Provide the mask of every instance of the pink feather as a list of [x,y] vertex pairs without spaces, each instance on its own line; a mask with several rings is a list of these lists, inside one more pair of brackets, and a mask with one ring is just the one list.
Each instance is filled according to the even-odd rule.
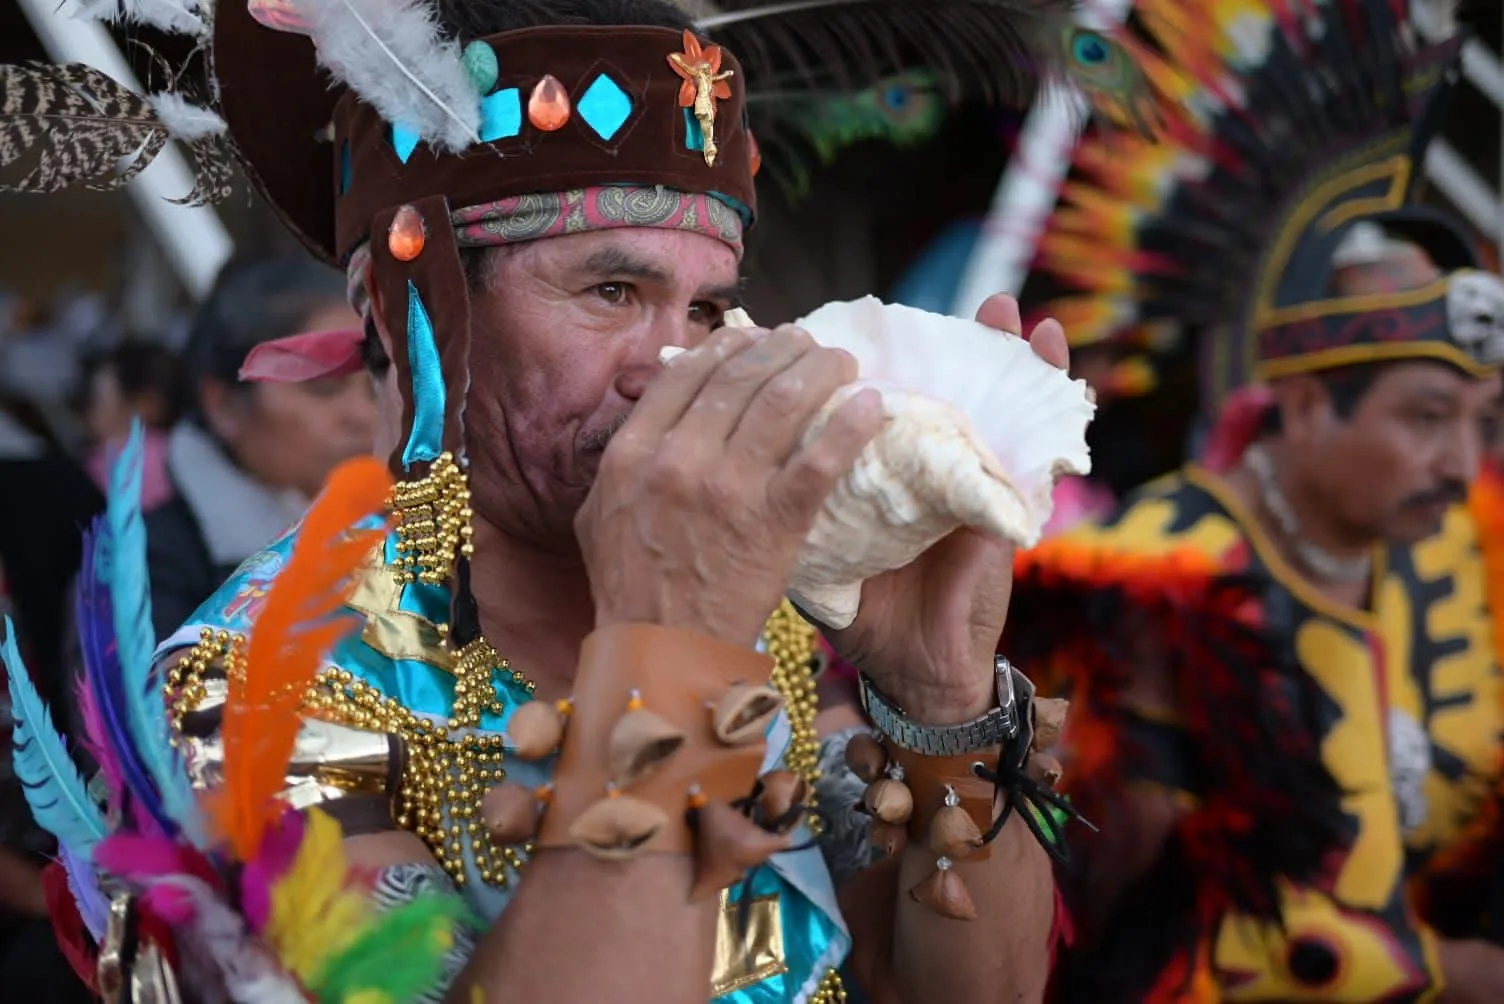
[[84,678],[80,678],[75,686],[85,733],[79,738],[82,746],[98,765],[103,775],[108,795],[107,806],[112,815],[120,811],[122,793],[126,790],[123,770],[110,747],[106,738],[108,734],[96,697]]
[[197,914],[196,903],[191,894],[180,886],[159,884],[148,889],[145,895],[146,904],[154,914],[169,926],[178,927],[192,923]]
[[253,930],[258,933],[264,928],[271,911],[271,889],[291,868],[303,838],[305,826],[303,815],[289,808],[279,819],[268,826],[257,856],[245,866],[241,878],[241,908]]
[[216,889],[221,889],[223,884],[212,864],[198,851],[162,836],[145,836],[127,833],[115,833],[101,841],[94,850],[94,862],[96,866],[118,877],[143,881],[186,875],[198,878]]

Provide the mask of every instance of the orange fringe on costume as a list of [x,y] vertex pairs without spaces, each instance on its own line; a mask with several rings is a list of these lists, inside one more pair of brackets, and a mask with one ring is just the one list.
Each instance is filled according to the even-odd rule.
[[1066,789],[1089,819],[1107,827],[1134,753],[1134,742],[1125,731],[1124,693],[1134,679],[1134,654],[1115,645],[1132,639],[1112,637],[1125,625],[1156,637],[1173,671],[1179,726],[1204,753],[1213,789],[1204,792],[1175,828],[1187,880],[1197,883],[1196,904],[1174,923],[1187,929],[1185,946],[1172,952],[1152,984],[1136,991],[1149,1004],[1198,1004],[1220,999],[1210,957],[1210,936],[1218,918],[1233,909],[1273,920],[1279,908],[1275,878],[1303,881],[1314,875],[1341,832],[1340,792],[1320,761],[1319,746],[1294,719],[1251,719],[1247,711],[1294,682],[1264,626],[1261,582],[1202,549],[1184,545],[1167,550],[1138,551],[1087,537],[1054,538],[1016,556],[1014,604],[1002,650],[1026,668],[1043,693],[1067,695],[1073,700],[1066,727]]
[[[1109,549],[1067,537],[1047,539],[1035,548],[1015,554],[1014,579],[1045,590],[1064,589],[1085,592],[1095,589],[1118,591],[1129,604],[1152,612],[1175,608],[1194,609],[1204,603],[1210,587],[1221,571],[1212,556],[1189,546],[1159,553],[1141,553]],[[1086,703],[1077,701],[1067,719],[1070,760],[1068,775],[1075,783],[1097,777],[1115,762],[1120,748],[1116,725],[1089,713]],[[1029,673],[1042,693],[1058,693],[1080,685],[1092,691],[1120,682],[1091,678],[1099,660],[1089,651],[1094,639],[1082,636],[1073,643],[1050,647],[1042,662],[1030,662]]]

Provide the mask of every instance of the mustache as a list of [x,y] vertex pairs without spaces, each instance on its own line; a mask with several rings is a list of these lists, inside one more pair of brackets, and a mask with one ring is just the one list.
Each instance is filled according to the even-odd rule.
[[607,447],[614,436],[626,423],[630,417],[630,412],[618,415],[610,424],[581,438],[580,443],[580,449],[587,451],[602,451]]
[[1435,488],[1409,496],[1402,504],[1406,507],[1420,508],[1438,504],[1455,505],[1465,502],[1468,494],[1466,485],[1459,481],[1447,481]]

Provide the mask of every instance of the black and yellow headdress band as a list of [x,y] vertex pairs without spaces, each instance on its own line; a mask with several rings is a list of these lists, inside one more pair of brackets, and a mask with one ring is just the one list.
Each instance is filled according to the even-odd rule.
[[1482,377],[1504,364],[1504,281],[1489,273],[1466,269],[1453,272],[1418,289],[1335,298],[1277,310],[1268,315],[1255,334],[1257,360],[1251,373],[1256,381],[1267,381],[1295,374],[1363,363],[1407,359],[1434,359]]

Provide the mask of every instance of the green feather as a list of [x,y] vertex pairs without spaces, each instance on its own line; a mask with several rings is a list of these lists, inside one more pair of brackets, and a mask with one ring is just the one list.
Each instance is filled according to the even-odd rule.
[[899,146],[909,146],[930,138],[939,130],[945,118],[946,106],[938,91],[935,74],[916,71],[887,78],[876,86],[850,95],[832,95],[813,103],[801,118],[800,127],[823,162],[829,164],[841,150],[865,141],[887,141]]
[[1021,811],[1029,812],[1036,822],[1040,824],[1041,831],[1052,838],[1051,843],[1057,848],[1064,845],[1064,831],[1071,818],[1070,813],[1056,806],[1025,800],[1022,804]]
[[453,945],[453,925],[467,917],[468,910],[457,896],[423,896],[384,912],[364,935],[324,966],[313,986],[308,987],[320,1001],[335,1002],[349,1001],[364,993],[369,999],[385,999],[397,1004],[410,1001],[437,984],[442,975],[445,957]]

